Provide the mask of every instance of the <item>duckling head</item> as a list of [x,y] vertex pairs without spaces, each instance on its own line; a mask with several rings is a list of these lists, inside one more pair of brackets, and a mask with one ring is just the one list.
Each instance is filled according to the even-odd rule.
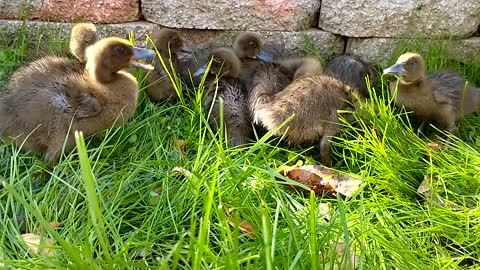
[[170,54],[175,54],[179,52],[191,53],[194,51],[190,47],[186,46],[182,38],[177,31],[170,29],[165,28],[152,34],[152,40],[155,46],[160,53]]
[[135,59],[142,59],[155,56],[155,51],[142,48],[133,47],[127,40],[115,37],[108,37],[110,38],[105,38],[97,42],[92,46],[87,49],[87,59],[86,68],[90,76],[99,81],[105,83],[111,82],[115,78],[115,74],[119,71],[131,67],[137,67],[139,68],[153,70],[153,66],[136,62]]
[[235,40],[233,48],[236,55],[241,59],[249,58],[250,59],[258,59],[265,62],[272,62],[272,57],[262,50],[264,45],[264,44],[258,35],[250,32],[246,32],[239,35],[237,39]]
[[69,43],[69,47],[72,54],[82,63],[86,63],[86,50],[89,46],[94,44],[97,40],[96,29],[95,25],[92,23],[76,23],[72,28],[70,34]]
[[416,53],[412,53],[408,53],[402,54],[394,65],[386,69],[384,69],[383,73],[393,75],[398,77],[402,83],[406,84],[410,84],[420,80],[424,79],[425,75],[425,64],[424,60],[422,56]]
[[[216,75],[220,77],[224,76],[230,78],[239,78],[241,69],[241,63],[239,59],[235,54],[233,50],[226,48],[218,48],[213,50],[211,56],[213,59],[209,70],[209,74]],[[207,68],[208,64],[206,64],[199,68],[192,76],[199,76],[205,73]]]

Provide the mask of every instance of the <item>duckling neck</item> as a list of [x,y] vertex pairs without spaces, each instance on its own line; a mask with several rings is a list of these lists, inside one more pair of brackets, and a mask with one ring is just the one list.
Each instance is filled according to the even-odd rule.
[[92,78],[102,83],[108,83],[113,81],[115,77],[116,73],[112,72],[109,72],[109,68],[99,63],[96,65],[88,64],[87,62],[87,68],[86,66],[87,71],[91,78]]

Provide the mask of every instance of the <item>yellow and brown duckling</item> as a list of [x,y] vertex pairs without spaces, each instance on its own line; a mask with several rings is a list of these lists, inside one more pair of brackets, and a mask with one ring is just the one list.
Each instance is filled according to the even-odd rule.
[[70,34],[69,41],[69,45],[70,51],[80,62],[84,64],[87,62],[86,55],[87,48],[92,45],[97,41],[96,26],[92,23],[76,23],[72,28]]
[[[344,82],[349,84],[353,87],[357,88],[364,98],[369,96],[368,88],[372,86],[375,79],[375,73],[373,67],[373,65],[364,61],[360,57],[353,55],[342,55],[335,58],[328,63],[325,69],[325,74],[332,76]],[[366,79],[368,75],[370,84],[368,87],[367,85]]]
[[137,103],[138,93],[138,83],[134,77],[123,70],[133,66],[144,68],[154,68],[143,64],[135,62],[134,59],[154,56],[154,51],[132,47],[127,40],[114,37],[109,37],[98,41],[86,50],[86,61],[85,70],[81,72],[66,73],[58,69],[59,63],[66,63],[65,59],[54,57],[46,57],[33,62],[19,69],[14,75],[4,91],[0,95],[0,136],[7,140],[12,140],[19,144],[24,142],[23,149],[44,153],[46,162],[54,161],[60,153],[65,142],[65,152],[70,151],[74,146],[74,130],[82,131],[87,136],[115,126],[119,126],[133,115]]
[[423,121],[422,128],[426,122],[433,122],[438,124],[442,128],[457,136],[459,136],[456,125],[463,116],[470,114],[478,109],[480,105],[480,90],[466,81],[464,77],[457,73],[452,71],[438,71],[425,75],[425,62],[422,56],[416,53],[409,52],[400,56],[394,65],[384,70],[383,73],[393,75],[398,77],[398,90],[395,96],[396,86],[391,87],[391,92],[395,97],[395,102],[397,106],[403,106],[407,109],[413,111],[415,116]]
[[[173,72],[181,72],[179,63],[178,52],[192,53],[192,50],[188,47],[184,45],[184,41],[177,31],[164,28],[152,34],[152,40],[164,62],[168,72],[169,72],[173,78]],[[167,100],[171,102],[176,102],[178,95],[166,71],[158,58],[155,58],[155,70],[149,73],[147,77],[147,82],[148,86],[146,92],[147,96],[153,101],[163,101]],[[171,60],[171,66],[169,60]]]
[[[218,131],[221,117],[220,102],[222,99],[224,106],[223,117],[228,139],[229,146],[232,147],[246,143],[252,138],[253,134],[251,123],[248,110],[244,87],[239,78],[241,70],[241,62],[235,54],[233,50],[228,48],[218,48],[213,50],[211,55],[213,58],[205,83],[206,95],[204,106],[206,112],[212,111],[209,119],[214,132]],[[198,76],[206,72],[207,65],[203,65],[194,75]]]
[[[329,144],[329,139],[336,134],[341,127],[337,110],[353,110],[359,96],[358,91],[339,80],[330,76],[323,75],[303,76],[299,73],[298,78],[283,88],[285,81],[278,80],[283,78],[282,73],[278,72],[279,67],[271,64],[259,68],[256,72],[249,95],[249,106],[252,113],[254,122],[262,125],[272,133],[291,116],[295,115],[286,125],[277,132],[278,137],[284,135],[288,142],[298,145],[306,145],[320,142],[320,150],[323,163],[330,166],[331,162]],[[309,65],[311,69],[302,66],[298,67],[306,74],[321,74],[321,69],[316,65]]]
[[[73,59],[65,57],[59,57],[47,56],[39,60],[42,66],[46,69],[45,72],[49,74],[64,75],[75,73],[80,73],[84,71],[86,60],[86,49],[96,41],[96,28],[94,24],[90,23],[78,23],[73,26],[70,34],[69,43],[70,53],[77,59]],[[9,84],[11,89],[15,89],[20,88],[14,85],[18,82],[25,80],[24,72],[20,71],[23,69],[29,69],[28,65],[21,68],[21,69],[14,73],[10,79]]]

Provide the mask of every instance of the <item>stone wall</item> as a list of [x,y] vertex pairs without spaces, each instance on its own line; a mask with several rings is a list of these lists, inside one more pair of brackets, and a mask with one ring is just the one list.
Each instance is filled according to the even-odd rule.
[[140,42],[145,41],[145,35],[160,27],[176,28],[182,31],[187,42],[200,48],[208,48],[214,46],[230,46],[235,36],[241,31],[256,31],[268,42],[284,42],[287,48],[301,51],[307,38],[326,59],[342,53],[355,53],[370,61],[388,59],[393,48],[405,40],[425,39],[426,43],[448,38],[447,43],[460,59],[480,58],[480,1],[476,0],[321,0],[229,0],[209,1],[175,0],[24,0],[17,1],[0,0],[0,31],[7,37],[19,29],[22,24],[19,18],[27,18],[27,29],[33,29],[32,34],[40,34],[47,29],[68,33],[73,22],[84,21],[91,21],[98,24],[100,35],[116,35],[126,37],[132,30],[136,35],[136,40]]

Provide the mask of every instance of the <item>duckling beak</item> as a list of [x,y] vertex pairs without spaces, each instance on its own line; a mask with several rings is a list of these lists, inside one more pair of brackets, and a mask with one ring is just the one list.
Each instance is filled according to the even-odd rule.
[[193,54],[194,52],[192,48],[188,46],[184,46],[179,50],[182,52],[186,53]]
[[404,71],[403,65],[402,63],[398,63],[388,68],[383,70],[383,74],[396,75],[401,75]]
[[193,75],[193,77],[201,76],[202,75],[206,72],[207,64],[204,65],[197,70]]
[[267,63],[272,63],[273,61],[272,57],[266,52],[262,50],[261,50],[257,57],[260,60]]
[[[156,56],[156,54],[154,50],[136,47],[133,47],[133,51],[134,55],[133,54],[133,59],[139,59],[152,58]],[[135,67],[148,70],[153,70],[154,68],[152,65],[148,64],[141,63],[136,61],[132,61],[132,66]]]

